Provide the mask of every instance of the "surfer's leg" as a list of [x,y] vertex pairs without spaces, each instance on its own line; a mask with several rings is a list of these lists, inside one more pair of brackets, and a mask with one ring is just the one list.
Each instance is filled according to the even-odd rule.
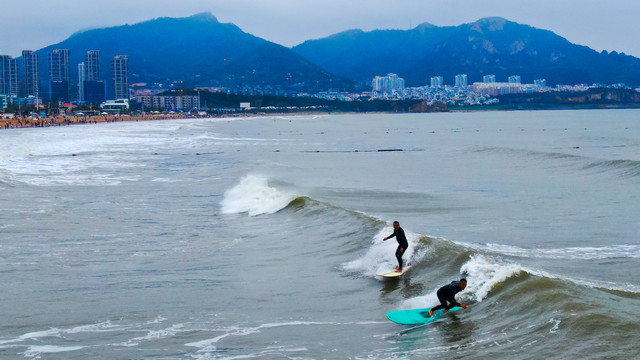
[[456,302],[455,301],[454,295],[451,296],[451,297],[447,299],[448,303],[448,304],[445,309],[446,310],[448,310],[454,307]]
[[437,292],[437,297],[441,304],[437,306],[430,309],[429,312],[430,316],[432,316],[433,318],[434,312],[434,311],[446,308],[447,306],[447,300],[445,296],[439,292]]
[[402,258],[404,251],[402,251],[400,246],[399,246],[396,251],[395,255],[398,261],[399,267],[398,265],[398,270],[400,270],[400,272],[403,268],[403,262]]

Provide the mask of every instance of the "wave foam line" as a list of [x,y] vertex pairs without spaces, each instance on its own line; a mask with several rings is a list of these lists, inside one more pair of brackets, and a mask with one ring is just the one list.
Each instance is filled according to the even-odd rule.
[[[224,331],[224,333],[212,338],[184,344],[186,346],[198,348],[197,353],[206,356],[217,352],[217,348],[216,344],[221,340],[227,337],[234,336],[245,336],[258,333],[263,329],[275,328],[279,327],[298,326],[325,325],[334,325],[339,323],[331,322],[321,322],[299,321],[290,321],[292,322],[278,323],[268,323],[260,325],[256,327],[240,328],[242,327],[235,327],[223,329],[219,329],[218,331]],[[307,349],[296,349],[305,351]]]
[[468,286],[462,294],[471,295],[471,298],[480,302],[488,296],[491,290],[511,277],[516,277],[528,271],[515,264],[506,264],[494,261],[491,259],[481,255],[475,255],[461,267],[461,273],[465,274],[468,281]]
[[48,345],[40,345],[36,346],[31,346],[24,352],[25,358],[33,358],[40,359],[41,355],[47,353],[56,353],[74,351],[80,350],[86,347],[82,346],[75,346],[67,347]]
[[246,175],[236,186],[225,192],[224,197],[221,203],[223,213],[227,214],[248,213],[249,216],[255,216],[263,214],[272,214],[277,212],[288,206],[290,202],[297,197],[285,191],[269,186],[268,180],[264,177],[253,175]]
[[[463,264],[460,270],[461,275],[458,277],[465,277],[468,282],[466,289],[458,294],[457,298],[459,302],[470,301],[468,300],[480,302],[487,298],[493,290],[509,279],[528,274],[538,277],[554,279],[592,288],[597,288],[615,291],[620,291],[632,293],[640,293],[640,289],[635,285],[627,284],[620,285],[615,283],[587,280],[582,280],[535,270],[525,268],[517,264],[507,263],[492,257],[477,254],[471,256],[470,260]],[[405,309],[420,308],[428,308],[439,304],[436,294],[437,290],[440,286],[446,285],[447,281],[457,280],[456,278],[443,280],[444,282],[427,294],[406,300],[402,306]]]
[[558,281],[568,282],[582,286],[613,291],[619,291],[631,293],[640,293],[640,289],[636,286],[631,284],[623,284],[594,280],[578,279],[566,276],[549,273],[544,271],[525,268],[517,264],[506,263],[495,258],[477,254],[471,257],[471,259],[462,266],[460,272],[466,275],[468,282],[468,286],[460,295],[471,300],[480,301],[488,297],[491,291],[510,278],[517,277],[526,273],[537,277],[560,280]]
[[107,332],[120,331],[128,328],[125,327],[114,325],[109,321],[105,321],[105,322],[87,325],[82,325],[67,329],[53,328],[46,330],[27,333],[13,339],[4,340],[0,340],[0,345],[22,342],[29,340],[37,340],[50,337],[62,337],[66,334],[93,333]]
[[516,264],[508,264],[500,262],[482,255],[474,255],[460,268],[460,273],[465,275],[454,276],[450,279],[443,279],[441,283],[428,294],[406,300],[401,307],[405,309],[420,308],[429,308],[439,304],[436,293],[439,287],[443,286],[454,280],[458,280],[462,277],[466,277],[468,285],[465,290],[459,293],[456,297],[459,302],[472,301],[480,302],[487,298],[492,290],[510,278],[519,276],[530,272]]
[[182,324],[176,324],[167,328],[158,330],[149,330],[147,335],[131,339],[125,343],[119,345],[123,346],[131,347],[139,345],[143,341],[150,341],[168,338],[173,337],[180,333],[185,331],[185,326]]
[[493,243],[481,244],[465,244],[459,243],[459,245],[471,248],[475,250],[486,251],[503,255],[530,258],[561,259],[568,260],[585,260],[615,258],[640,258],[640,246],[636,245],[617,245],[601,247],[575,247],[555,249],[529,249],[506,245]]

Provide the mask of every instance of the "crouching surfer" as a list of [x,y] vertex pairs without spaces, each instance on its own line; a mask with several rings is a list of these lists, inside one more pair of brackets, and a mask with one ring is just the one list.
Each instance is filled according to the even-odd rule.
[[434,315],[434,311],[441,309],[449,310],[455,306],[459,306],[466,309],[467,305],[458,303],[455,299],[455,295],[465,289],[467,285],[467,280],[464,278],[462,278],[458,281],[454,281],[447,285],[443,286],[437,290],[437,297],[441,304],[437,306],[430,309],[429,314],[432,318]]

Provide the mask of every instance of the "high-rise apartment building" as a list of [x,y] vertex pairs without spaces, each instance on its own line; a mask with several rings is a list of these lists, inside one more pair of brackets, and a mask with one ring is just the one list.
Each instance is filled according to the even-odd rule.
[[9,96],[10,97],[18,97],[18,68],[17,59],[13,59],[11,56],[5,55],[0,55],[0,94]]
[[496,81],[496,76],[492,74],[490,75],[484,75],[483,78],[483,83],[495,83]]
[[48,55],[49,65],[49,86],[48,99],[54,101],[67,101],[69,98],[69,83],[70,77],[69,54],[69,49],[56,49]]
[[405,85],[405,81],[396,74],[391,73],[383,77],[377,76],[373,79],[372,84],[373,91],[380,92],[385,92],[387,93],[395,91],[404,89]]
[[520,84],[521,82],[521,77],[517,75],[513,75],[508,77],[508,82],[512,84]]
[[84,87],[86,79],[86,67],[84,62],[79,64],[78,65],[78,103],[84,103],[85,101],[85,89]]
[[85,63],[86,79],[84,80],[92,81],[96,80],[100,80],[100,50],[91,50],[86,53],[85,59]]
[[22,50],[23,68],[23,97],[33,96],[39,99],[39,82],[38,59],[38,55],[30,50]]
[[460,88],[467,87],[467,75],[465,74],[459,74],[455,76],[455,87]]
[[86,53],[84,63],[79,64],[79,101],[90,104],[98,104],[104,102],[106,99],[106,90],[104,80],[100,80],[100,50],[91,50]]
[[444,80],[442,76],[435,76],[430,78],[430,86],[433,88],[442,88],[444,85]]
[[69,49],[57,49],[49,53],[49,80],[62,80],[69,81],[70,77],[69,56]]
[[128,56],[124,55],[119,55],[114,57],[112,61],[112,70],[114,85],[114,91],[115,99],[129,99],[128,76]]

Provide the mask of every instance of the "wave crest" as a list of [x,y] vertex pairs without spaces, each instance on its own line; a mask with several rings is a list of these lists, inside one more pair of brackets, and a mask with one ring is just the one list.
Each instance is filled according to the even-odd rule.
[[[372,240],[371,246],[363,256],[347,263],[343,265],[344,270],[359,272],[367,276],[373,277],[378,273],[393,270],[397,265],[397,261],[395,257],[395,252],[398,244],[395,238],[384,241],[382,239],[393,232],[393,227],[386,226],[376,234]],[[425,253],[416,251],[417,245],[420,239],[420,235],[405,230],[405,232],[409,246],[404,253],[403,258],[404,268],[409,269],[411,263],[419,262],[420,259],[424,257]]]
[[269,186],[267,178],[260,176],[252,175],[248,175],[241,179],[237,185],[225,192],[224,197],[221,203],[223,213],[227,214],[248,213],[249,216],[255,216],[265,214],[272,214],[277,212],[288,206],[297,197],[291,193]]
[[550,249],[546,249],[534,248],[530,249],[501,244],[489,243],[485,244],[465,244],[463,245],[477,251],[496,253],[502,255],[529,258],[556,259],[563,260],[585,260],[615,258],[640,258],[640,246],[636,245],[614,245],[598,247],[577,247]]
[[508,279],[512,277],[518,276],[526,272],[523,268],[515,264],[502,264],[481,255],[473,255],[470,260],[461,267],[461,273],[467,274],[468,286],[462,294],[471,294],[472,300],[481,301],[486,298],[493,289]]

